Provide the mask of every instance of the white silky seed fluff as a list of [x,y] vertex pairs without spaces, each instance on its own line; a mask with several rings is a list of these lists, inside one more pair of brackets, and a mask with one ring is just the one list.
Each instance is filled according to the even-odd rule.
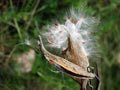
[[[77,15],[73,9],[70,14],[72,14],[66,18],[66,20],[64,24],[56,24],[52,25],[49,29],[48,27],[48,32],[43,33],[43,34],[46,38],[48,42],[48,46],[55,48],[57,48],[61,50],[61,51],[65,50],[68,46],[68,36],[70,36],[75,43],[79,45],[79,46],[82,50],[83,52],[86,56],[90,56],[92,54],[90,53],[95,53],[95,51],[93,50],[95,47],[95,45],[92,39],[92,35],[91,37],[90,33],[93,32],[94,28],[93,27],[97,25],[99,22],[100,21],[93,17],[87,17],[89,16],[81,15],[84,13],[79,13],[79,15],[77,11]],[[76,20],[76,22],[73,21]]]

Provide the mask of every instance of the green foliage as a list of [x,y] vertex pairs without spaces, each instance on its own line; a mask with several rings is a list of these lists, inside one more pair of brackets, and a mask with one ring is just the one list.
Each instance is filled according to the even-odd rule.
[[[0,3],[0,58],[0,90],[55,90],[77,90],[78,87],[75,81],[74,81],[65,75],[64,77],[62,73],[59,73],[50,65],[44,60],[43,56],[38,49],[38,47],[36,43],[39,32],[39,31],[46,30],[46,25],[49,24],[56,19],[59,21],[63,21],[64,19],[64,15],[66,15],[66,10],[67,12],[69,8],[74,7],[78,9],[81,9],[91,15],[99,17],[101,22],[99,28],[98,26],[97,38],[99,38],[99,42],[101,49],[102,52],[100,64],[101,70],[102,82],[102,86],[101,90],[119,90],[120,88],[118,84],[120,83],[120,78],[119,74],[120,66],[119,68],[120,63],[117,63],[118,61],[120,62],[120,58],[117,58],[120,53],[120,24],[119,26],[120,21],[119,16],[120,18],[120,9],[119,11],[120,1],[118,0],[84,0],[73,0],[75,1],[69,0],[16,0],[1,0]],[[21,55],[24,51],[28,51],[29,47],[24,45],[24,43],[26,39],[30,40],[33,44],[32,46],[36,49],[37,53],[35,61],[32,68],[32,71],[28,73],[23,73],[15,69],[21,67],[14,60],[17,56]]]

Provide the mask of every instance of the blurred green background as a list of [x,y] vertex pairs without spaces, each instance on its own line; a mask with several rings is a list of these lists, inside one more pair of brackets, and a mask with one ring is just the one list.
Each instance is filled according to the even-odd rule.
[[[64,16],[69,9],[69,8],[74,7],[78,9],[82,9],[90,15],[99,17],[100,19],[100,24],[97,29],[96,35],[98,39],[98,44],[99,42],[101,53],[102,51],[101,57],[99,62],[100,74],[101,78],[102,76],[101,83],[101,90],[120,90],[120,34],[120,0],[0,0],[0,90],[78,90],[78,86],[75,81],[63,74],[56,71],[55,68],[48,64],[44,59],[38,48],[37,44],[36,44],[39,32],[46,30],[46,25],[49,24],[54,23],[55,20],[62,21],[64,21]],[[37,53],[34,52],[34,50],[24,44],[29,42],[33,44],[30,45],[36,49]]]

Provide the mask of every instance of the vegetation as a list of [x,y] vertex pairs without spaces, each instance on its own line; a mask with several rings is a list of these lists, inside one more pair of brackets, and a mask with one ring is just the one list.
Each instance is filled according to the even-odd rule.
[[[120,85],[119,87],[120,79],[119,73],[120,67],[120,42],[119,44],[120,38],[120,24],[119,26],[120,21],[119,16],[120,18],[120,11],[119,9],[120,5],[120,1],[118,0],[63,0],[0,0],[0,90],[55,90],[77,90],[78,86],[75,81],[63,74],[55,70],[55,68],[48,64],[44,59],[38,48],[37,44],[36,44],[39,32],[46,30],[46,25],[49,24],[53,23],[57,20],[59,21],[63,21],[64,20],[64,16],[70,7],[74,7],[78,9],[82,9],[90,15],[100,17],[100,24],[96,33],[95,33],[99,41],[98,42],[100,45],[100,49],[102,53],[101,57],[99,61],[99,64],[101,71],[100,71],[102,79],[102,83],[101,90],[120,90]],[[20,57],[24,57],[25,59],[25,52],[30,52],[31,48],[24,44],[28,41],[30,41],[31,45],[36,51],[37,52],[34,60],[34,55],[33,57],[34,61],[31,61],[32,65],[32,69],[27,71],[25,71],[26,67],[21,70],[21,66],[28,67],[24,65],[23,61],[18,61]],[[26,65],[30,62],[25,62]],[[31,64],[29,64],[29,67],[31,67]]]

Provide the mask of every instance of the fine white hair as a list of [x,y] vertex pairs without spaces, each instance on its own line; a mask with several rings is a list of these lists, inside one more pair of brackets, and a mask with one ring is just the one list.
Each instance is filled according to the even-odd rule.
[[61,50],[65,50],[68,46],[68,39],[69,35],[71,38],[74,42],[74,43],[78,44],[78,45],[86,56],[90,56],[92,54],[90,53],[95,53],[95,50],[92,50],[96,48],[93,38],[91,34],[91,31],[92,33],[95,29],[93,28],[98,25],[99,21],[99,20],[93,17],[90,17],[86,15],[82,12],[80,11],[76,11],[73,9],[71,9],[69,15],[70,16],[67,16],[65,23],[61,24],[57,23],[49,27],[47,32],[43,33],[43,37],[44,35],[47,40],[48,44],[48,46],[55,48],[57,48]]

